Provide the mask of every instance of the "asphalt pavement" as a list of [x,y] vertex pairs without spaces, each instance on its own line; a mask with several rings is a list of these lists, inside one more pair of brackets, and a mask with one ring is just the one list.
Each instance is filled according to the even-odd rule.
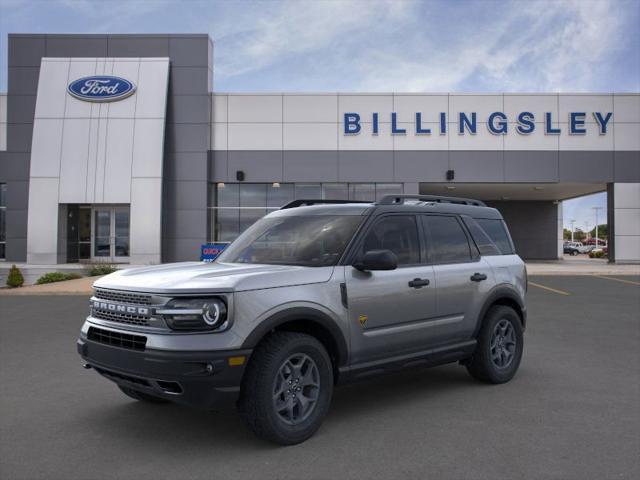
[[83,370],[74,343],[87,308],[87,296],[0,296],[0,479],[138,479],[422,479],[640,479],[640,277],[558,277],[534,277],[528,294],[529,320],[521,369],[511,383],[498,386],[483,385],[471,379],[463,367],[455,365],[405,372],[337,388],[329,415],[317,434],[301,446],[278,447],[254,438],[234,412],[206,413],[172,405],[145,405],[122,395],[115,386],[92,371]]

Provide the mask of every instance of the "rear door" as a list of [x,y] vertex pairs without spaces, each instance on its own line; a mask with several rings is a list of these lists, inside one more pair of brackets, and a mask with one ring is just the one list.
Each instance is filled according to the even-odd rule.
[[484,299],[495,283],[490,266],[481,258],[476,246],[468,234],[460,218],[454,215],[422,215],[421,219],[427,241],[429,261],[433,265],[436,285],[436,309],[439,325],[434,341],[443,344],[469,339],[474,333],[478,316],[483,304]]
[[429,332],[428,323],[436,314],[433,267],[426,265],[419,218],[412,214],[390,214],[376,218],[358,242],[355,259],[370,250],[387,249],[395,253],[398,258],[398,268],[390,271],[380,271],[362,272],[350,266],[345,266],[345,271],[351,338],[352,359],[354,363],[382,358],[426,348]]

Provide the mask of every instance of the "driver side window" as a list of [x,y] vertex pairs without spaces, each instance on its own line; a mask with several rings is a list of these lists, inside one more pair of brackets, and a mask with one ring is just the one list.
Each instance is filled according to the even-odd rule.
[[368,231],[362,244],[361,255],[368,251],[384,249],[392,251],[398,257],[398,265],[408,265],[420,263],[420,246],[417,227],[415,217],[411,215],[391,215],[377,220],[373,227]]

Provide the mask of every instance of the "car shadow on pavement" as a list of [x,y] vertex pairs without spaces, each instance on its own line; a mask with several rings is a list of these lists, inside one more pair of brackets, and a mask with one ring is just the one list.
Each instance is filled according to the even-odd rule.
[[[118,442],[124,447],[130,442],[132,448],[143,443],[147,448],[164,449],[169,439],[173,444],[190,449],[191,454],[204,453],[230,451],[240,446],[244,449],[267,450],[279,447],[260,440],[245,427],[237,411],[233,409],[214,412],[201,411],[172,404],[152,404],[132,401],[123,396],[122,403],[106,408],[104,404],[95,406],[86,412],[88,416],[79,419],[88,436],[98,435],[101,441]],[[380,376],[336,388],[330,410],[326,419],[327,425],[338,424],[345,421],[356,422],[387,413],[391,410],[407,407],[421,401],[427,410],[430,402],[460,389],[477,389],[480,384],[469,377],[463,367],[443,367],[432,369],[418,369]]]

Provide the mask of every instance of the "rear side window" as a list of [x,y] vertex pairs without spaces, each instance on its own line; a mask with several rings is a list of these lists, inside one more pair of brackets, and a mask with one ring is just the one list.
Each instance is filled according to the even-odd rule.
[[463,216],[463,220],[469,231],[481,255],[485,256],[494,255],[501,255],[502,253],[500,249],[499,249],[488,235],[473,218],[469,217]]
[[503,220],[497,219],[475,219],[493,242],[499,249],[502,254],[507,255],[515,253],[512,243]]
[[424,215],[422,218],[428,233],[429,241],[429,256],[430,262],[439,264],[446,263],[459,263],[471,261],[471,255],[470,246],[466,235],[461,225],[456,217],[444,216],[428,216]]
[[386,249],[391,251],[397,256],[399,265],[419,264],[420,260],[420,247],[418,233],[415,218],[414,216],[408,216],[392,215],[377,220],[372,229],[368,231],[364,239],[362,249],[362,253],[372,250]]

